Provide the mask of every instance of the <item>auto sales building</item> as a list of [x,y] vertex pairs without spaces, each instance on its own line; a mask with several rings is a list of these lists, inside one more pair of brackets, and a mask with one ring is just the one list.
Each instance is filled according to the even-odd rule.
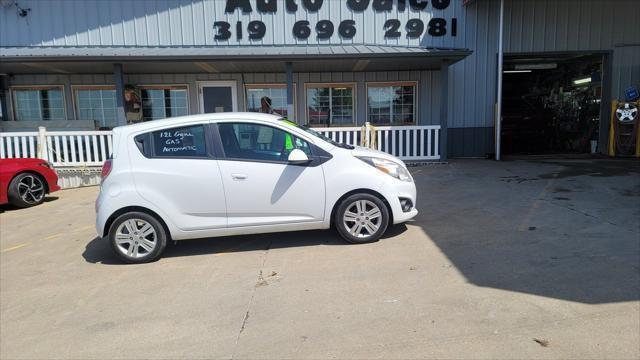
[[[39,125],[51,130],[106,129],[129,122],[146,121],[173,116],[224,111],[267,111],[281,114],[299,123],[322,127],[362,126],[366,121],[376,126],[440,125],[440,152],[443,157],[482,157],[495,152],[496,136],[500,136],[506,152],[523,153],[594,151],[585,144],[595,143],[597,151],[605,151],[609,138],[612,99],[622,99],[626,88],[640,85],[640,5],[633,0],[504,0],[504,75],[497,76],[501,0],[211,0],[127,1],[105,0],[4,0],[0,2],[0,91],[2,132],[35,130]],[[503,129],[499,135],[495,131],[498,78],[503,78]]]

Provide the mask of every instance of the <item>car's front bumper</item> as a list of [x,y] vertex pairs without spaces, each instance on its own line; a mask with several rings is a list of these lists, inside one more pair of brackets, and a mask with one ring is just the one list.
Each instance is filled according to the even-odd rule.
[[413,218],[418,214],[418,211],[415,207],[408,212],[394,213],[393,222],[395,224],[397,224],[405,222]]
[[[395,224],[401,223],[411,219],[417,215],[418,211],[416,208],[416,189],[414,181],[407,182],[394,179],[390,179],[384,186],[383,195],[387,200],[392,210],[393,222]],[[401,201],[401,199],[409,199],[413,205],[411,209],[407,211],[403,211]]]

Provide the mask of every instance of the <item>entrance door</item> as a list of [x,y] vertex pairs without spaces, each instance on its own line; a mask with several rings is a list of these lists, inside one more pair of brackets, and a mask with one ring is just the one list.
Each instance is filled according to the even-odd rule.
[[199,82],[200,104],[200,109],[201,113],[232,112],[237,111],[237,89],[235,81],[207,81],[205,82]]

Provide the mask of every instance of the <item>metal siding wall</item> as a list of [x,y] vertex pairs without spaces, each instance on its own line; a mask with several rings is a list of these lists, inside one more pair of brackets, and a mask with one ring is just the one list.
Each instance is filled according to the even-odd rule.
[[[402,24],[399,30],[403,32],[406,21],[412,18],[420,18],[427,24],[432,17],[443,17],[449,22],[452,17],[465,15],[460,0],[455,0],[444,10],[434,9],[430,2],[424,11],[414,11],[408,2],[404,11],[398,11],[395,4],[392,11],[374,11],[371,2],[365,12],[351,12],[345,0],[325,0],[319,12],[308,12],[298,0],[298,12],[286,12],[285,0],[277,0],[277,13],[258,13],[255,0],[250,1],[253,11],[249,14],[241,14],[240,9],[230,14],[225,13],[226,0],[137,0],[133,1],[113,0],[20,0],[20,6],[32,8],[27,18],[19,18],[14,8],[0,8],[0,46],[48,46],[53,45],[76,46],[178,46],[201,45],[245,45],[256,44],[271,45],[294,44],[345,44],[358,43],[452,47],[459,41],[448,34],[439,38],[424,34],[421,39],[410,39],[405,36],[385,39],[383,27],[384,23],[389,18],[399,19]],[[329,19],[334,23],[335,33],[330,39],[324,40],[316,38],[314,28],[317,21]],[[228,21],[234,34],[228,41],[215,41],[213,25],[214,21]],[[265,23],[267,30],[263,40],[249,40],[246,28],[251,20],[259,20]],[[292,29],[295,21],[308,19],[313,35],[304,41],[293,36]],[[337,33],[340,20],[355,19],[357,31],[353,39],[342,39]],[[237,21],[243,21],[244,37],[238,41],[235,36],[235,25]]]
[[640,64],[636,49],[640,46],[640,7],[637,0],[567,0],[563,1],[551,0],[507,0],[505,4],[505,53],[560,52],[585,51],[606,51],[613,50],[613,79],[612,98],[620,98],[624,96],[624,90],[631,85],[640,86],[636,73]]
[[612,93],[612,98],[624,99],[625,90],[631,86],[640,87],[640,44],[633,46],[623,46],[615,48],[613,56]]
[[535,0],[506,0],[505,5],[505,53],[552,52],[607,50],[612,49],[615,44],[626,43],[638,43],[640,39],[640,8],[637,0]]
[[[505,53],[514,53],[588,51],[600,51],[613,50],[613,81],[612,98],[624,97],[624,90],[631,85],[640,86],[640,24],[637,20],[640,14],[637,0],[505,0]],[[474,50],[473,54],[450,68],[449,106],[450,150],[450,156],[481,156],[493,150],[493,138],[487,135],[485,128],[494,126],[494,105],[496,100],[497,32],[499,0],[474,1],[465,8],[463,14],[457,14],[459,24],[464,30],[459,29],[459,35],[452,44],[457,47],[464,47]],[[637,46],[615,46],[619,44],[634,44]]]
[[[448,145],[450,157],[475,156],[482,156],[493,148],[493,139],[486,136],[487,128],[494,126],[494,105],[496,98],[497,41],[499,0],[484,0],[474,2],[465,8],[463,13],[457,15],[459,28],[456,46],[472,49],[473,53],[464,60],[451,66],[449,75],[448,124],[449,128]],[[434,87],[436,93],[439,87]]]

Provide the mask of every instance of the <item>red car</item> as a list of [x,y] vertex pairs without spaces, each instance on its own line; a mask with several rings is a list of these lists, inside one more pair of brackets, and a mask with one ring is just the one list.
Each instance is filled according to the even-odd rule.
[[25,158],[20,158],[16,159],[0,159],[0,204],[10,203],[21,208],[37,205],[43,202],[45,194],[60,190],[60,188],[57,183],[58,179],[57,174],[49,162],[41,159]]

